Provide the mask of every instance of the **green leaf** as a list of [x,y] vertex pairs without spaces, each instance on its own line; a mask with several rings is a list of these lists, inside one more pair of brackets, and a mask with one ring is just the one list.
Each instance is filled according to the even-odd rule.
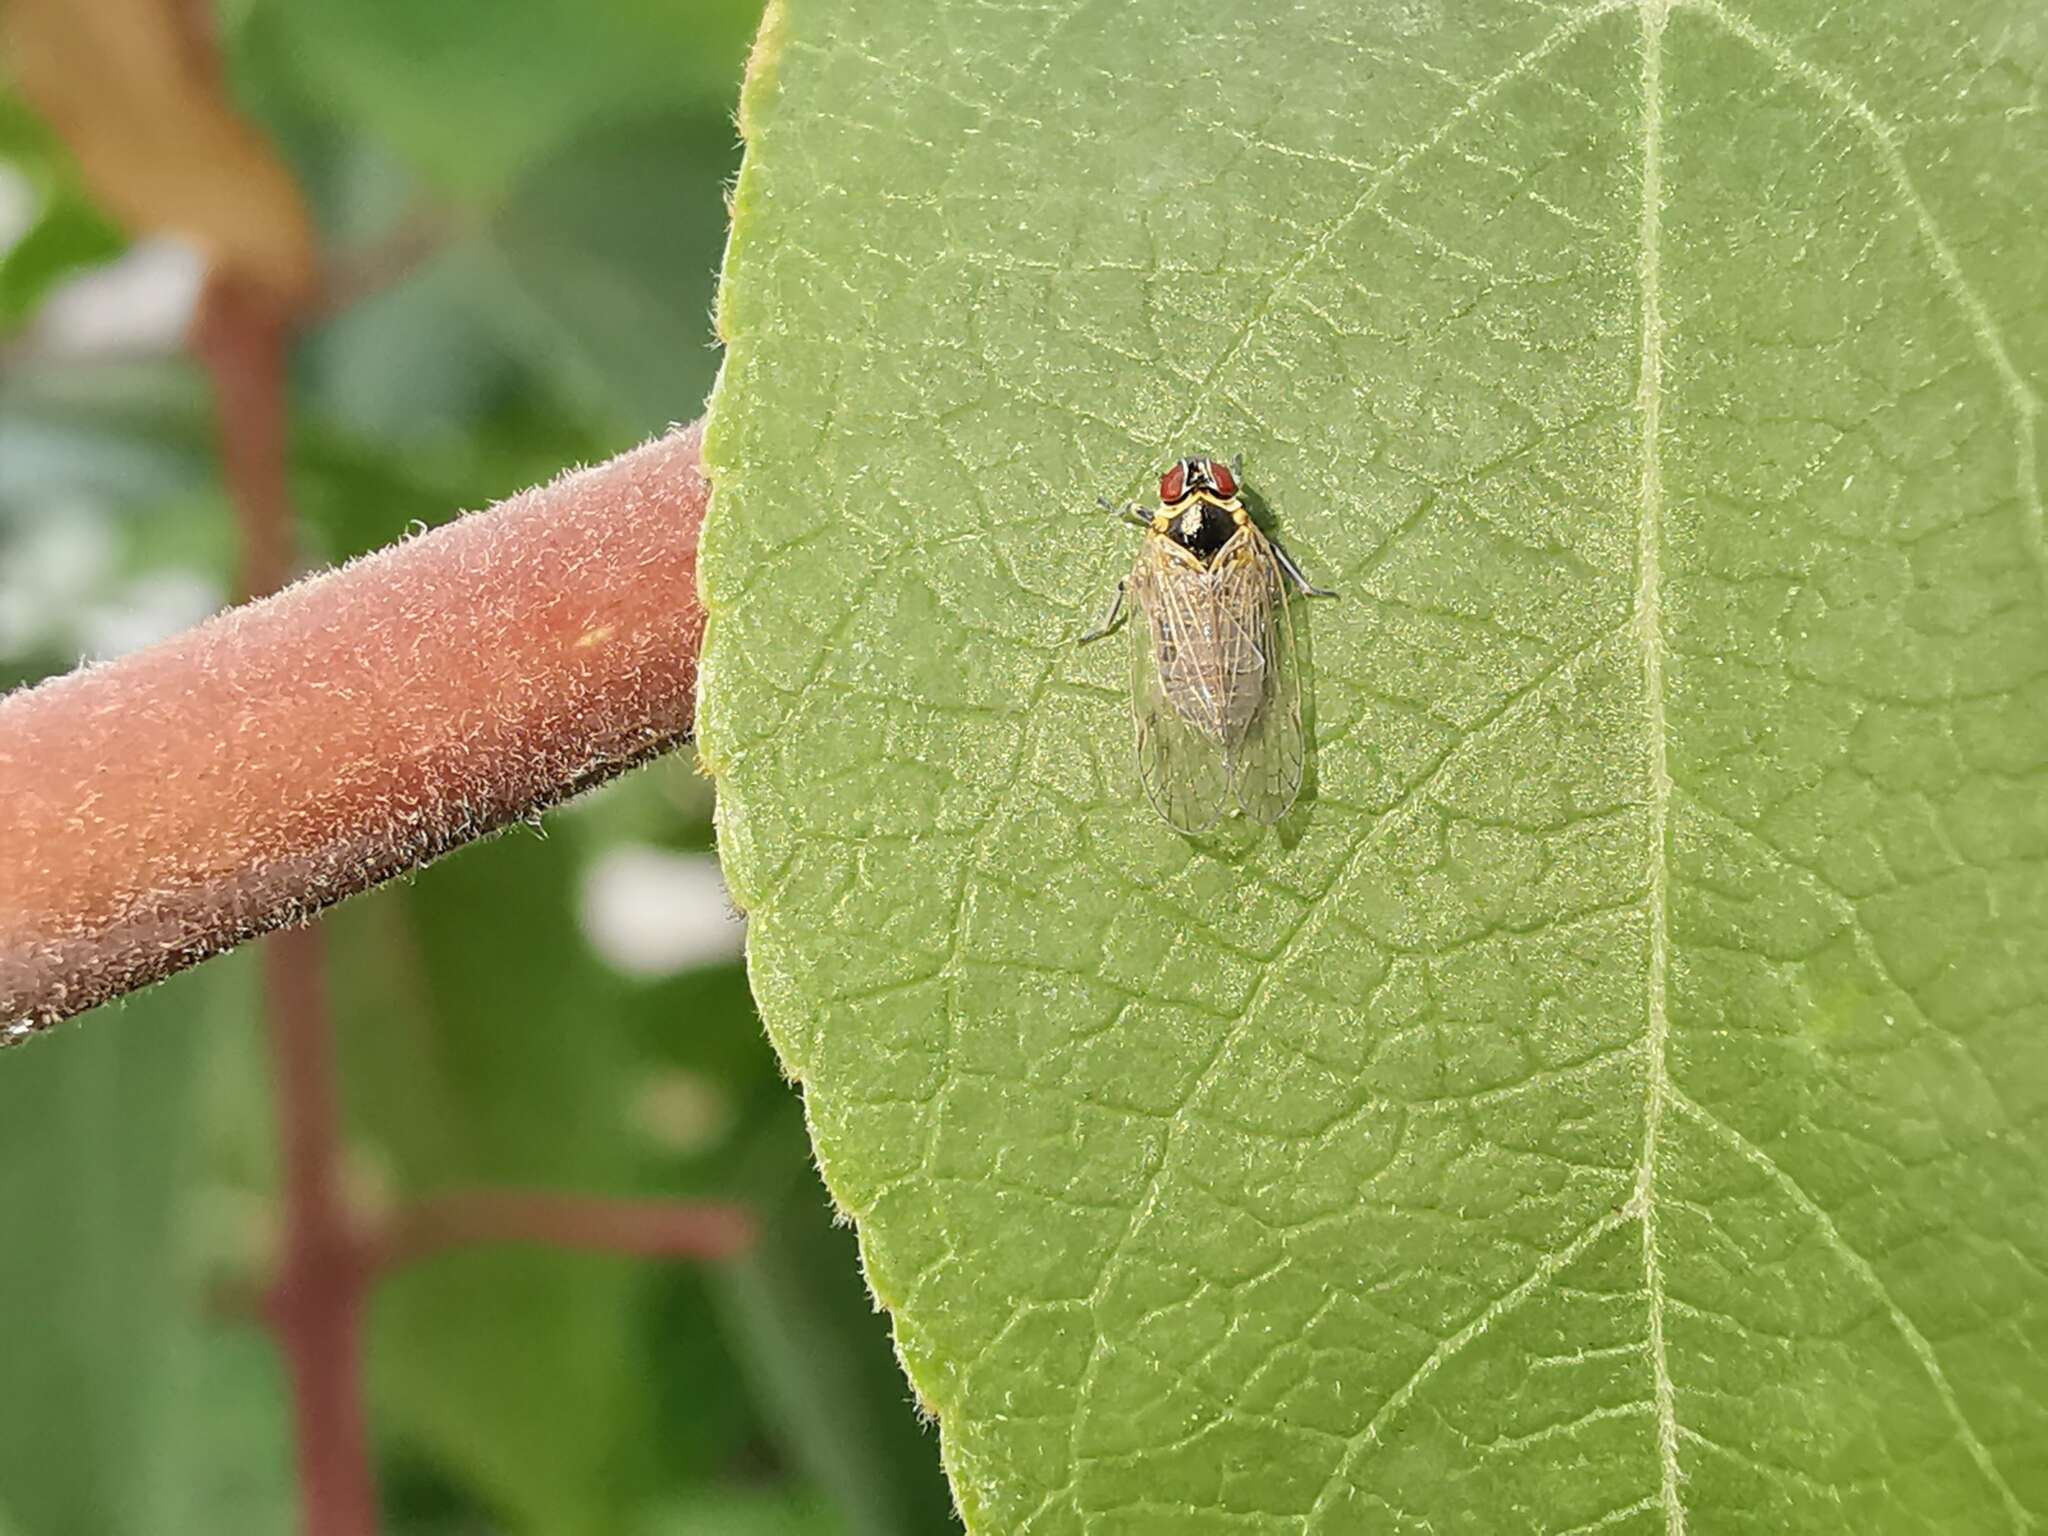
[[220,1196],[206,1153],[209,1068],[253,1048],[247,965],[237,960],[191,973],[12,1052],[0,1064],[0,1387],[9,1427],[0,1437],[0,1526],[12,1536],[182,1536],[212,1531],[277,1529],[289,1524],[292,1506],[280,1384],[267,1342],[253,1326],[229,1326],[207,1316],[206,1284],[216,1277]]
[[524,166],[567,136],[603,119],[655,110],[726,104],[759,0],[532,0],[447,0],[424,6],[396,0],[258,0],[258,12],[314,92],[342,122],[368,131],[426,177],[460,196],[488,204]]
[[843,1536],[848,1526],[826,1505],[781,1492],[714,1492],[677,1500],[662,1507],[646,1521],[637,1536]]
[[[411,887],[343,908],[330,920],[339,1035],[344,1042],[358,1159],[385,1182],[390,1198],[515,1186],[605,1197],[630,1194],[635,1158],[625,1127],[635,1059],[629,1043],[604,1023],[617,1009],[616,990],[575,939],[570,893],[578,840],[571,826],[557,824],[546,839],[521,831],[434,866]],[[387,1277],[377,1289],[370,1366],[379,1423],[425,1453],[523,1529],[568,1533],[614,1529],[645,1480],[645,1365],[634,1350],[634,1305],[647,1284],[647,1267],[624,1259],[525,1247],[449,1252]]]
[[106,262],[121,253],[127,242],[120,230],[92,201],[74,160],[54,133],[0,82],[0,170],[16,173],[35,196],[36,205],[29,223],[12,242],[0,238],[0,331],[16,328],[56,285],[79,270]]
[[30,229],[0,257],[0,327],[12,328],[32,314],[44,297],[64,280],[80,270],[109,261],[126,249],[126,238],[101,212],[67,188],[53,194]]
[[[755,60],[721,316],[730,351],[711,417],[702,738],[765,1021],[805,1095],[824,1178],[849,1213],[972,1532],[2022,1530],[2048,1510],[2048,652],[2039,408],[2048,329],[2036,258],[2048,231],[2048,33],[2001,0],[1857,10],[1791,0],[1754,21],[1716,0],[1586,7],[1116,6],[966,8],[931,19],[869,0],[776,7]],[[1092,511],[1190,449],[1234,453],[1302,565],[1344,596],[1296,611],[1313,641],[1311,787],[1283,827],[1175,836],[1135,788],[1122,657],[1072,644],[1133,556],[1132,534]]]
[[699,415],[716,366],[708,310],[724,229],[723,187],[737,167],[727,101],[720,99],[715,116],[672,113],[616,124],[578,137],[538,162],[514,186],[489,227],[490,242],[513,303],[506,307],[522,321],[514,335],[535,362],[572,386],[597,420],[620,420],[644,436]]
[[[815,1176],[809,1139],[759,1025],[742,966],[736,961],[705,966],[639,986],[629,1002],[629,1016],[648,1056],[666,1069],[643,1089],[636,1121],[670,1156],[657,1184],[674,1197],[738,1201],[754,1213],[759,1237],[747,1253],[725,1264],[673,1267],[660,1281],[659,1313],[641,1348],[662,1365],[656,1388],[664,1472],[672,1486],[738,1477],[758,1483],[763,1462],[782,1469],[792,1487],[815,1487],[831,1530],[850,1536],[947,1536],[958,1531],[930,1429],[902,1411],[909,1395],[887,1335],[857,1272],[852,1234],[839,1226]],[[682,759],[671,759],[618,781],[571,812],[577,824],[603,841],[646,841],[702,853],[712,849],[711,787]],[[700,1517],[737,1530],[742,1516],[715,1503]]]
[[750,1378],[782,1427],[780,1441],[795,1464],[825,1490],[847,1536],[945,1536],[958,1530],[934,1462],[932,1442],[907,1413],[907,1390],[853,1275],[851,1238],[830,1224],[828,1210],[808,1167],[778,1155],[803,1133],[784,1098],[777,1113],[746,1143],[744,1161],[751,1175],[742,1185],[761,1220],[760,1240],[748,1254],[715,1274],[721,1313]]

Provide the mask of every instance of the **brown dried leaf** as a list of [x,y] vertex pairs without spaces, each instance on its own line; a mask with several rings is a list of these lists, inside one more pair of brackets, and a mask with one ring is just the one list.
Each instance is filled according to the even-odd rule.
[[0,5],[0,56],[18,88],[67,141],[94,193],[112,215],[136,232],[174,233],[196,243],[216,272],[231,272],[259,285],[293,309],[312,298],[317,278],[316,242],[311,219],[291,172],[229,99],[206,32],[210,17],[190,0],[5,0]]

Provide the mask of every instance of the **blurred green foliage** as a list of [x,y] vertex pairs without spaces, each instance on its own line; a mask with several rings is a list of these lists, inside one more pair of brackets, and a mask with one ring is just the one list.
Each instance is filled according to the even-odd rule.
[[13,236],[0,260],[0,327],[13,326],[26,318],[56,283],[77,270],[112,258],[124,248],[126,239],[83,190],[66,154],[49,127],[19,103],[0,95],[0,156],[21,180],[24,193],[35,200],[21,231]]
[[[369,1373],[388,1530],[412,1533],[913,1533],[954,1528],[936,1457],[812,1169],[798,1105],[777,1072],[734,960],[649,979],[614,970],[585,939],[578,906],[595,861],[622,845],[709,849],[709,792],[686,760],[672,757],[553,816],[336,911],[325,924],[348,1111],[351,1178],[371,1203],[452,1187],[518,1185],[618,1196],[739,1198],[763,1213],[765,1239],[744,1262],[710,1271],[576,1254],[492,1250],[438,1258],[387,1283],[372,1317]],[[237,96],[276,135],[318,211],[330,255],[371,289],[308,336],[296,362],[294,476],[309,561],[337,561],[697,416],[717,365],[708,319],[738,146],[730,115],[759,0],[450,0],[240,0],[220,13]],[[152,1536],[293,1528],[292,1448],[281,1366],[249,1312],[277,1239],[274,1132],[252,955],[218,961],[0,1060],[0,1533],[10,1536]],[[190,618],[227,592],[235,551],[202,379],[165,339],[121,319],[137,285],[176,288],[178,270],[138,247],[95,299],[65,287],[125,250],[44,126],[0,95],[0,172],[22,216],[0,227],[0,688],[46,675]],[[82,345],[52,310],[83,301],[100,324]],[[384,272],[375,253],[411,245],[412,258]]]

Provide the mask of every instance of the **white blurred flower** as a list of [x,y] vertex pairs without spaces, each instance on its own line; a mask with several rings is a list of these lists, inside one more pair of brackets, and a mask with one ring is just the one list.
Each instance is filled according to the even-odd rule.
[[44,507],[31,522],[0,535],[0,657],[19,656],[38,649],[88,660],[103,660],[138,649],[195,624],[220,606],[225,597],[216,582],[198,569],[166,567],[124,578],[119,569],[119,529],[99,508],[88,502],[69,501]]
[[744,947],[744,922],[733,910],[714,856],[706,854],[683,854],[630,843],[608,851],[595,860],[584,876],[579,902],[582,931],[592,948],[615,969],[639,977],[662,977],[737,957]]
[[47,356],[75,357],[153,355],[172,352],[183,346],[205,275],[205,263],[196,249],[179,241],[158,237],[141,240],[113,261],[74,276],[57,287],[40,305],[27,333],[35,351]]
[[54,642],[57,650],[77,650],[74,624],[81,606],[106,591],[117,556],[115,532],[102,512],[89,503],[76,502],[49,506],[24,527],[0,531],[5,558],[0,560],[0,655],[22,653],[39,644]]
[[197,570],[170,568],[147,573],[132,579],[79,617],[79,646],[90,659],[106,659],[136,650],[197,624],[220,606],[224,596],[215,583]]
[[676,1069],[651,1075],[639,1085],[628,1106],[629,1124],[661,1151],[677,1155],[697,1155],[717,1146],[729,1133],[736,1119],[731,1099],[715,1080],[698,1073]]

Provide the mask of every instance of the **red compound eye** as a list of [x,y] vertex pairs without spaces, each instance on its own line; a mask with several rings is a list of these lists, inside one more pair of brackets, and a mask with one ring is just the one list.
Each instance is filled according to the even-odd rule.
[[1160,499],[1164,503],[1170,505],[1182,499],[1186,492],[1186,468],[1184,463],[1176,462],[1161,478],[1159,488]]
[[1210,461],[1209,473],[1217,494],[1226,499],[1233,497],[1237,494],[1238,487],[1230,467],[1219,461]]

